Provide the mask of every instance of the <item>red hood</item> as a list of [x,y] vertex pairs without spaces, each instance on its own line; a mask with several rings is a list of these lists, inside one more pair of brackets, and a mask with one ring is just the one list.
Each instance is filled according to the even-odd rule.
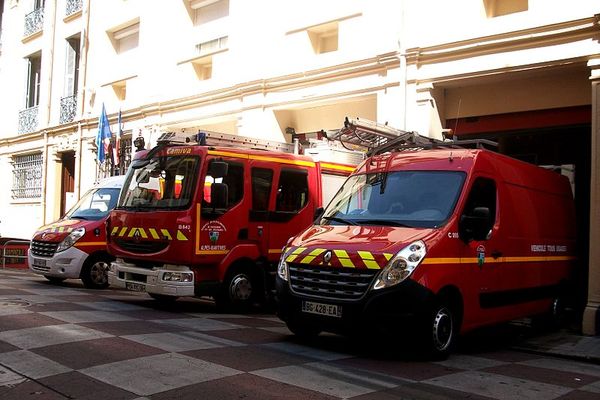
[[393,256],[407,245],[417,240],[422,240],[426,241],[437,234],[437,230],[422,228],[406,228],[374,226],[315,226],[309,228],[293,240],[286,250],[286,261],[312,265],[322,265],[328,250],[332,250],[329,264],[333,267],[338,266],[375,269],[383,268]]
[[60,242],[75,229],[82,227],[86,227],[87,230],[90,225],[97,225],[99,221],[94,221],[75,219],[66,219],[64,220],[60,220],[44,226],[40,227],[33,236],[33,240],[48,242]]

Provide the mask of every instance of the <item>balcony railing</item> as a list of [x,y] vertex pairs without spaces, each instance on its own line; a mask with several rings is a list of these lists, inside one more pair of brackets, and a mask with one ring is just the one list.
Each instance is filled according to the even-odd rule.
[[65,124],[71,122],[75,119],[77,108],[77,95],[71,95],[73,96],[62,97],[60,104],[60,113],[59,124]]
[[20,134],[29,133],[37,130],[38,122],[39,106],[34,106],[19,112],[19,118],[18,133]]
[[82,10],[83,2],[83,0],[67,0],[66,3],[66,7],[65,16],[69,16],[78,12]]
[[25,16],[25,23],[24,36],[26,37],[34,34],[38,32],[42,31],[43,27],[44,17],[44,8],[39,8]]

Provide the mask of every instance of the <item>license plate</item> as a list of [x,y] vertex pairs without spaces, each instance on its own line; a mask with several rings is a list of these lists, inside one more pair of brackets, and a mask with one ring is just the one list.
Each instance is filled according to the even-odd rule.
[[33,261],[33,266],[44,267],[46,267],[47,260],[34,258]]
[[314,302],[306,301],[302,301],[302,310],[303,312],[333,317],[340,318],[342,317],[342,307],[337,305],[326,304]]
[[145,285],[143,284],[127,282],[125,284],[126,289],[128,290],[140,292],[145,292]]

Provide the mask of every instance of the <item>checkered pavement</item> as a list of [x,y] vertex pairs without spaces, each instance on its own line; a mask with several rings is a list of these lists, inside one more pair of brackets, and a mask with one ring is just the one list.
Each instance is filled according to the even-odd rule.
[[237,315],[216,313],[212,302],[196,299],[179,301],[173,305],[163,306],[143,294],[111,290],[95,291],[82,288],[78,281],[69,281],[61,286],[53,286],[42,278],[22,271],[0,270],[0,399],[279,399],[407,399],[600,399],[600,365],[589,364],[512,351],[504,347],[462,351],[441,362],[424,362],[400,356],[391,351],[396,343],[378,343],[379,352],[357,348],[356,342],[333,335],[324,335],[310,345],[298,342],[278,319],[268,314]]

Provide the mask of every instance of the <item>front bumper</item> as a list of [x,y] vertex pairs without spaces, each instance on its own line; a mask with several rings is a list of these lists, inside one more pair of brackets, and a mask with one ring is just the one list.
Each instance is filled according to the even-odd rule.
[[[302,295],[292,292],[288,283],[277,276],[276,282],[277,298],[277,314],[284,322],[315,327],[322,331],[326,331],[344,334],[354,334],[365,330],[372,334],[397,334],[406,333],[413,324],[418,323],[429,314],[434,302],[434,294],[427,288],[410,279],[390,288],[373,291],[369,290],[362,299],[355,301],[345,301]],[[313,302],[341,307],[341,317],[326,316],[303,312],[302,307],[303,300]]]
[[81,268],[89,254],[73,246],[66,250],[56,253],[51,258],[37,256],[32,254],[31,250],[28,251],[28,261],[30,271],[36,274],[52,277],[68,279],[71,278],[80,278]]
[[164,281],[162,278],[165,272],[183,272],[194,273],[189,270],[179,269],[175,271],[170,269],[161,269],[157,268],[149,269],[137,267],[133,264],[127,263],[118,260],[111,263],[111,267],[108,272],[108,281],[110,286],[135,291],[140,291],[159,295],[183,297],[190,296],[194,296],[194,282],[193,277],[191,282]]

